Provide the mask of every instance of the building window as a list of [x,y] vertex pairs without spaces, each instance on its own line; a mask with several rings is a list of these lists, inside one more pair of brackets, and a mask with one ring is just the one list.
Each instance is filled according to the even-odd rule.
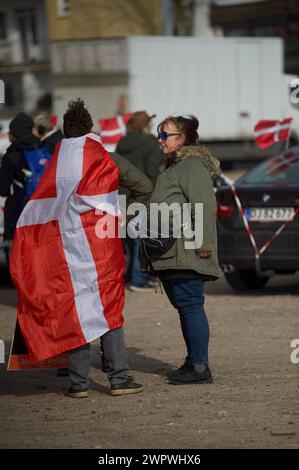
[[1,12],[0,13],[0,40],[5,40],[7,38],[6,25],[6,20],[5,13]]
[[22,50],[22,54],[23,62],[27,63],[29,61],[35,61],[37,52],[36,48],[40,43],[38,28],[37,13],[34,8],[28,8],[26,9],[19,9],[15,10],[15,14],[16,24],[20,37],[20,42]]
[[60,17],[64,17],[69,16],[70,12],[70,0],[57,0],[57,8],[58,16]]

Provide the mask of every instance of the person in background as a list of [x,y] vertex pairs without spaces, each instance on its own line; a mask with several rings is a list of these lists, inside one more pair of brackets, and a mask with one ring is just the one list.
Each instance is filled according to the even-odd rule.
[[29,170],[27,162],[24,156],[24,151],[38,149],[42,145],[39,138],[32,133],[34,125],[32,118],[21,111],[9,124],[9,139],[11,143],[3,157],[0,173],[0,196],[6,197],[4,215],[4,240],[7,263],[9,258],[9,251],[12,241],[18,219],[28,199],[25,189],[26,170]]
[[56,144],[64,137],[62,131],[59,129],[54,128],[51,122],[51,118],[49,114],[45,113],[39,113],[34,119],[34,123],[35,131],[37,135],[43,143],[49,150],[52,155],[55,149]]
[[[155,115],[149,116],[147,112],[143,111],[139,111],[133,113],[127,124],[127,134],[121,138],[116,148],[116,153],[127,159],[133,165],[144,173],[151,181],[154,187],[159,172],[159,168],[163,153],[155,136],[150,133],[151,127],[151,122]],[[132,260],[131,271],[129,278],[129,289],[132,291],[146,291],[155,285],[150,276],[140,271],[140,255],[141,239],[137,238],[131,241]]]
[[170,384],[209,383],[213,381],[208,359],[209,326],[204,307],[204,290],[206,281],[218,279],[219,271],[217,253],[216,202],[213,188],[212,175],[219,173],[220,167],[219,161],[215,159],[205,147],[199,146],[198,130],[198,121],[195,117],[171,116],[162,121],[158,127],[158,138],[164,154],[163,171],[158,178],[152,195],[149,202],[154,203],[179,204],[182,210],[183,204],[191,204],[191,223],[195,231],[195,203],[203,203],[203,242],[201,248],[191,247],[186,247],[184,233],[180,238],[176,238],[171,248],[157,258],[147,250],[147,258],[143,258],[148,269],[154,270],[161,280],[167,295],[172,305],[177,309],[180,318],[182,334],[186,345],[187,353],[184,364],[179,368],[167,374]]
[[133,113],[126,126],[127,130],[127,134],[121,138],[116,148],[115,152],[128,160],[148,177],[154,186],[158,176],[160,163],[163,155],[157,139],[154,135],[151,134],[151,123],[155,115],[149,116],[147,112],[143,111],[139,111]]
[[6,128],[0,124],[0,168],[1,166],[1,162],[2,158],[6,152],[10,144],[8,133],[8,130],[4,129]]

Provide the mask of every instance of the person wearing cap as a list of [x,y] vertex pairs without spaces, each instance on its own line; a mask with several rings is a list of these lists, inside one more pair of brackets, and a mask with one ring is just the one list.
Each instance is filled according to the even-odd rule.
[[34,123],[31,117],[20,111],[10,123],[9,128],[9,139],[11,143],[3,157],[0,173],[0,196],[6,197],[4,216],[4,242],[7,260],[8,262],[9,247],[13,238],[14,233],[18,219],[27,201],[24,189],[25,174],[24,170],[28,169],[27,163],[23,155],[23,151],[37,148],[41,145],[39,138],[32,133]]
[[[145,111],[138,111],[133,113],[126,126],[127,130],[127,134],[121,138],[116,148],[116,153],[127,159],[131,163],[145,174],[151,181],[154,186],[159,173],[159,169],[163,154],[156,137],[150,133],[152,120],[156,115],[150,115]],[[132,248],[132,260],[129,289],[133,291],[145,291],[154,286],[151,279],[147,274],[141,273],[139,257],[141,244],[141,238],[133,239]]]
[[36,132],[41,141],[49,150],[52,155],[55,149],[56,144],[64,138],[63,134],[61,130],[54,127],[51,122],[51,118],[49,114],[45,113],[39,113],[34,119],[34,123]]
[[116,148],[116,152],[128,160],[139,169],[151,180],[154,186],[158,175],[160,163],[163,155],[156,137],[150,133],[151,122],[155,115],[150,115],[144,111],[139,111],[133,113],[126,126],[127,130],[127,134],[121,138]]

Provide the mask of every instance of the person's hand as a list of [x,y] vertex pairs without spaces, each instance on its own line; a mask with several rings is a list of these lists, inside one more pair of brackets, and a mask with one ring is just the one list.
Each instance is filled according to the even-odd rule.
[[205,250],[197,249],[196,252],[196,256],[200,258],[206,258],[204,259],[211,258],[212,252],[211,250]]

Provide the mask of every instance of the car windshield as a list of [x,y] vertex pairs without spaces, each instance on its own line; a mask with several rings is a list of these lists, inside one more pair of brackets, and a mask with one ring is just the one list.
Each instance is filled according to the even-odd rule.
[[246,184],[268,183],[287,183],[285,184],[299,183],[299,146],[296,146],[288,151],[269,159],[256,167],[243,177],[241,182]]

